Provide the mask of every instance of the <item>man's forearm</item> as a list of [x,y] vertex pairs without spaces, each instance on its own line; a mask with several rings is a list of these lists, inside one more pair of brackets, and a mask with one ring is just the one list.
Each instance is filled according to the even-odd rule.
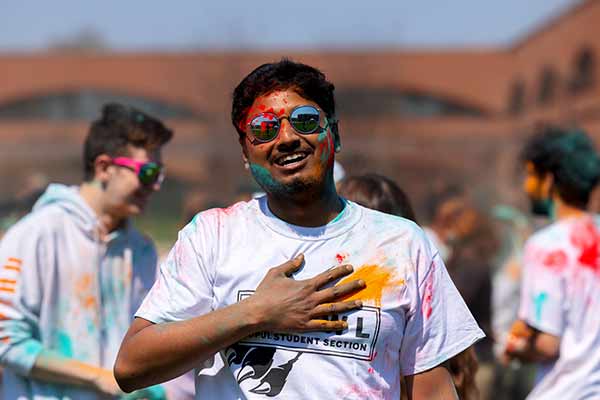
[[158,324],[154,324],[137,318],[124,340],[115,365],[115,375],[120,386],[127,392],[169,380],[193,368],[219,351],[261,329],[260,319],[254,311],[255,307],[250,298],[241,302],[186,321]]
[[30,377],[36,379],[53,383],[63,384],[93,389],[95,382],[104,370],[100,368],[69,358],[62,356],[55,352],[47,350],[43,350],[38,356],[30,372]]

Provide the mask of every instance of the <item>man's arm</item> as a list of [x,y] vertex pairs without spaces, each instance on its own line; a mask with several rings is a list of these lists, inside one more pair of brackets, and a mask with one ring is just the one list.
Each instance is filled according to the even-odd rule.
[[506,351],[505,352],[508,359],[518,359],[525,362],[538,362],[543,363],[553,361],[559,357],[560,351],[560,337],[547,333],[543,332],[528,325],[523,321],[519,319],[514,325],[507,339]]
[[36,359],[29,376],[39,380],[84,388],[113,396],[124,395],[117,384],[112,371],[95,366],[62,356],[51,351],[46,350],[42,350]]
[[456,392],[452,378],[447,368],[443,364],[421,373],[405,377],[407,387],[408,399],[411,400],[458,400],[458,396]]
[[351,273],[352,266],[339,266],[307,280],[297,281],[288,277],[303,264],[303,257],[299,256],[269,271],[252,296],[238,303],[185,321],[159,324],[136,318],[125,337],[118,355],[114,370],[119,385],[127,392],[171,379],[189,370],[218,351],[254,333],[261,331],[295,332],[310,331],[334,331],[348,328],[346,321],[329,321],[323,318],[329,315],[348,311],[360,307],[361,303],[356,301],[336,302],[340,298],[364,288],[364,281],[355,281],[325,289],[320,288]]

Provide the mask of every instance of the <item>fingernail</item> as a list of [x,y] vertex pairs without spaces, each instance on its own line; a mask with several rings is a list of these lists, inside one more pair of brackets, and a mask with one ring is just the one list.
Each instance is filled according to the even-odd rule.
[[362,287],[366,287],[366,283],[365,281],[361,279],[361,280],[358,281],[359,286]]
[[355,300],[355,305],[358,307],[362,307],[362,301],[358,300],[356,302]]
[[346,265],[345,269],[350,272],[354,271],[353,270],[353,267],[350,265]]
[[343,322],[342,324],[342,328],[345,329],[349,328],[348,327],[348,323],[347,322]]

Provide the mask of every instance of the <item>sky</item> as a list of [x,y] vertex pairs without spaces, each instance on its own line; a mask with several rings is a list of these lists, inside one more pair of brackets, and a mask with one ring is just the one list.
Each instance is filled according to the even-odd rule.
[[98,1],[64,0],[40,1],[0,0],[0,51],[33,51],[43,49],[86,32],[97,34],[109,48],[124,51],[169,51],[216,49],[237,49],[260,50],[288,48],[301,49],[326,48],[407,48],[480,47],[509,45],[546,20],[575,4],[581,0],[303,0],[258,3],[241,0],[222,0],[211,2],[200,0],[161,1],[155,0],[106,0]]

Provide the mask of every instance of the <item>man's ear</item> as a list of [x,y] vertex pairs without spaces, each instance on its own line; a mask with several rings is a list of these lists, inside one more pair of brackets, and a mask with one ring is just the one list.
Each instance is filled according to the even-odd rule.
[[553,197],[554,193],[553,192],[555,187],[554,184],[554,178],[552,174],[551,173],[547,173],[542,177],[540,179],[540,185],[541,193],[545,198],[549,198]]
[[244,137],[239,136],[239,140],[238,138],[242,151],[242,159],[244,164],[244,168],[248,170],[249,168],[249,163],[247,153],[247,142]]
[[339,132],[339,121],[335,120],[331,123],[331,131],[333,135],[334,141],[334,148],[336,153],[338,153],[341,149],[341,140]]
[[111,157],[106,154],[99,154],[94,161],[94,180],[95,180],[103,184],[107,183],[110,178],[110,174],[108,171],[109,167],[112,165],[112,161]]

